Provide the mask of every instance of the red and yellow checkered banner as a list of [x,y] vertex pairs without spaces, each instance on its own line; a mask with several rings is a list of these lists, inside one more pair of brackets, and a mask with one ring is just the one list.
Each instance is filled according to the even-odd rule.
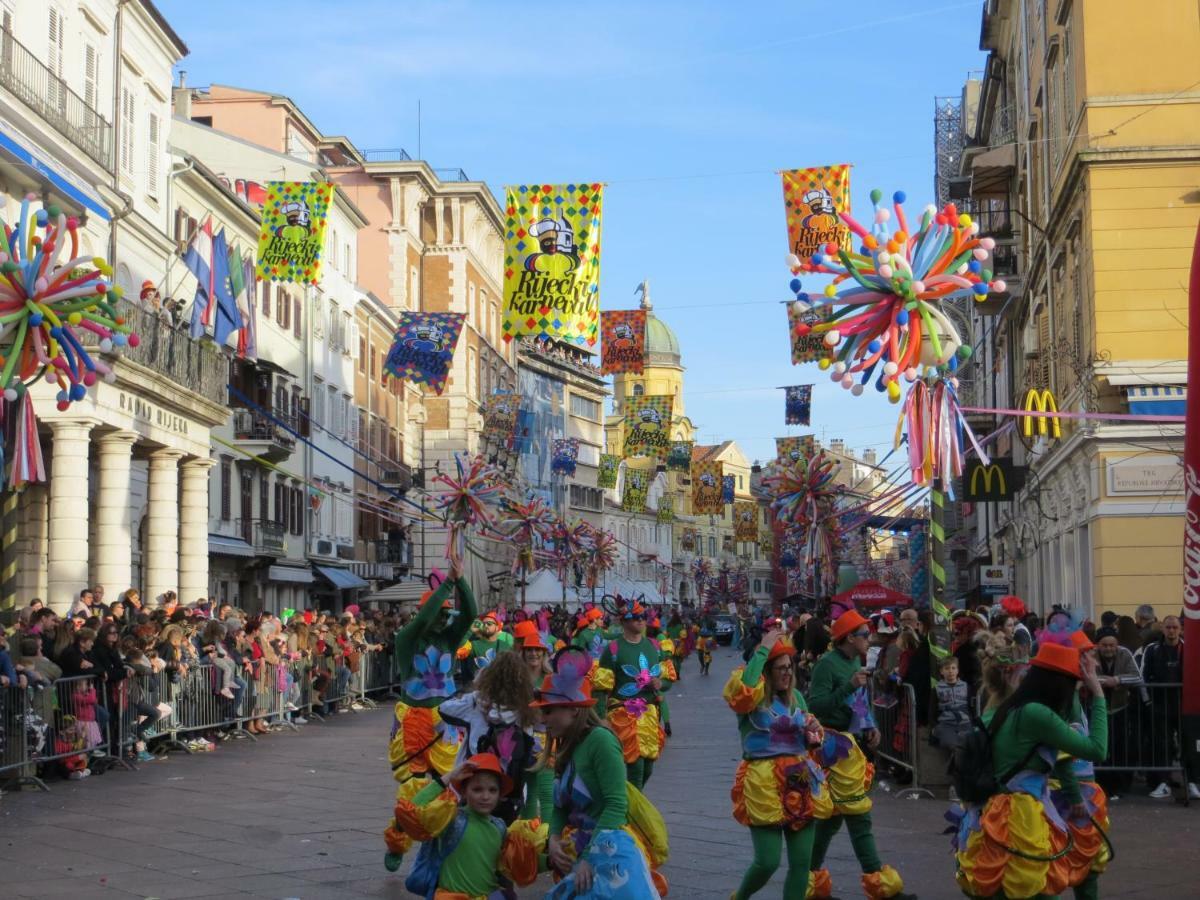
[[844,164],[785,171],[781,173],[790,252],[799,258],[802,270],[812,270],[811,257],[827,244],[834,243],[847,250],[852,246],[849,229],[839,221],[837,213],[850,212],[850,165]]

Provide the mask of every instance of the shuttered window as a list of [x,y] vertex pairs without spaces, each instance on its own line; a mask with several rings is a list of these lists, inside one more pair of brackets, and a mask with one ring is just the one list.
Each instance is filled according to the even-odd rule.
[[147,158],[147,195],[153,199],[157,199],[159,195],[159,158],[161,153],[160,128],[160,117],[154,112],[149,114],[148,123]]
[[99,104],[99,53],[96,47],[88,43],[85,47],[84,86],[84,101],[91,110],[97,109]]
[[121,97],[121,121],[120,152],[120,169],[124,175],[131,178],[133,174],[133,155],[135,120],[135,106],[133,94],[128,88],[122,88]]

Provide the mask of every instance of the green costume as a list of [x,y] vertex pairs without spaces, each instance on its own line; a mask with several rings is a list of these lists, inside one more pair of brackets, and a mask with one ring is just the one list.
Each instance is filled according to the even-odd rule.
[[[401,694],[403,702],[411,706],[430,708],[438,706],[445,699],[455,693],[452,671],[444,673],[449,688],[432,685],[438,673],[430,673],[430,677],[422,679],[426,672],[425,665],[417,661],[418,656],[432,659],[431,649],[439,654],[449,654],[451,659],[463,642],[477,611],[475,598],[466,580],[461,577],[455,581],[445,580],[426,602],[422,604],[413,619],[394,636],[395,659],[401,679]],[[461,601],[458,612],[444,629],[437,631],[432,630],[443,610],[442,604],[456,588]]]
[[661,753],[663,738],[660,726],[660,709],[661,693],[652,683],[653,679],[664,680],[661,665],[663,655],[658,643],[643,635],[636,643],[622,637],[612,640],[604,648],[594,680],[595,687],[608,693],[607,716],[610,725],[620,740],[630,782],[640,790],[652,773],[654,762]]
[[[574,771],[574,777],[583,783],[590,801],[581,811],[588,819],[594,821],[593,834],[605,829],[621,829],[627,824],[628,802],[624,767],[621,762],[620,748],[613,733],[607,729],[598,727],[592,729],[576,747],[570,761]],[[567,825],[568,810],[556,804],[550,817],[550,836],[560,836]]]

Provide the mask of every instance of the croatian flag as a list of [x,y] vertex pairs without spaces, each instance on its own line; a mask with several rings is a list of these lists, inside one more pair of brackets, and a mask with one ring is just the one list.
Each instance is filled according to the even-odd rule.
[[184,264],[197,280],[197,287],[192,312],[190,335],[194,340],[201,337],[212,320],[212,314],[215,302],[213,263],[213,239],[211,218],[207,216],[193,236],[184,255]]

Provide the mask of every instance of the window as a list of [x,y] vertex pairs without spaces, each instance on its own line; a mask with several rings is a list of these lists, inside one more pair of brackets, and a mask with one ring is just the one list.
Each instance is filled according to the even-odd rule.
[[260,302],[263,318],[270,318],[271,314],[271,307],[272,285],[271,281],[264,281],[261,283],[260,298]]
[[595,511],[601,511],[602,494],[601,490],[576,484],[570,484],[570,506]]
[[639,383],[635,383],[633,387],[633,396],[638,397],[643,396],[645,392],[644,384]]
[[351,332],[351,315],[349,311],[343,311],[341,318],[341,329],[339,333],[339,344],[345,355],[349,355],[351,348],[351,344],[348,338]]
[[[260,476],[259,487],[259,520],[266,521],[270,520],[269,491],[269,477],[264,473]],[[253,476],[243,468],[243,494],[247,493],[250,480]]]
[[496,303],[492,302],[489,306],[488,329],[488,337],[489,341],[493,341],[495,337],[495,329],[497,325],[498,312]]
[[473,348],[469,348],[467,364],[467,385],[468,395],[475,399],[479,399],[477,373],[478,362],[477,359],[477,351]]
[[359,348],[358,355],[359,369],[360,373],[366,373],[367,357],[367,352],[366,347],[367,341],[365,335],[360,335],[359,340]]
[[318,377],[314,377],[312,421],[320,426],[326,426],[327,422],[325,416],[325,392],[323,380]]
[[291,317],[292,305],[290,295],[285,293],[279,299],[277,306],[277,320],[281,327],[286,331],[291,327]]
[[372,382],[375,378],[376,372],[376,360],[377,356],[375,347],[372,345],[369,352],[369,368],[368,375]]
[[468,300],[467,311],[468,315],[473,321],[473,323],[478,331],[482,332],[483,328],[478,315],[479,310],[476,301],[476,285],[472,283],[468,283]]
[[340,344],[338,338],[339,309],[338,304],[331,302],[329,309],[329,325],[328,329],[330,350],[335,350],[340,349]]
[[353,278],[352,274],[353,270],[352,261],[351,244],[347,242],[343,246],[343,271],[347,278]]
[[223,458],[220,463],[220,517],[222,521],[229,521],[231,517],[231,492],[232,464],[230,460]]
[[758,594],[762,592],[762,583],[760,579],[754,579],[754,587],[753,589],[755,594]]
[[303,533],[303,520],[304,492],[302,488],[293,486],[290,490],[291,500],[291,506],[290,525],[292,534],[299,535]]
[[100,63],[99,52],[95,45],[88,43],[85,47],[84,72],[84,96],[85,104],[92,110],[97,110],[99,103],[99,79]]
[[743,476],[739,474],[737,477],[737,486],[738,490],[743,490]]
[[119,160],[121,173],[128,178],[132,178],[133,174],[134,161],[133,156],[135,120],[135,105],[133,93],[127,88],[122,88],[121,97],[121,119],[120,152]]
[[147,157],[147,196],[153,199],[157,199],[159,194],[159,160],[161,152],[160,135],[160,118],[157,113],[149,113],[148,126]]
[[340,436],[344,433],[345,428],[344,413],[344,408],[339,404],[337,388],[333,385],[328,385],[328,403],[330,414],[330,429],[335,435]]
[[597,401],[577,394],[571,394],[571,411],[572,415],[578,416],[594,422],[600,421],[601,404]]
[[[64,43],[64,15],[58,8],[51,6],[49,10],[49,40],[48,69],[61,80],[63,73]],[[65,85],[51,81],[50,90],[52,100],[60,106],[65,106],[66,100]]]
[[296,298],[293,301],[293,312],[294,316],[293,323],[293,336],[299,340],[302,336],[301,303],[300,299]]
[[417,267],[411,267],[410,273],[409,309],[415,310],[419,308],[420,303],[419,274]]
[[708,541],[708,554],[711,558],[716,555],[716,541],[714,536],[709,536]]
[[287,521],[286,488],[283,479],[278,479],[274,485],[274,521],[286,529]]

